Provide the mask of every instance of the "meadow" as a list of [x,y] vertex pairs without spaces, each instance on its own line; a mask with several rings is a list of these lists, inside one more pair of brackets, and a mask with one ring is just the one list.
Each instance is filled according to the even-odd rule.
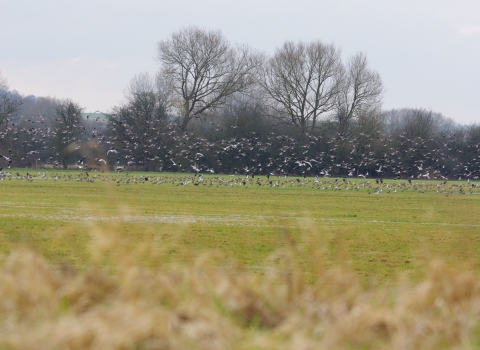
[[[386,180],[378,183],[375,179],[288,178],[211,175],[200,178],[191,174],[112,173],[69,171],[28,171],[13,168],[0,182],[0,252],[2,256],[0,312],[5,322],[1,323],[0,334],[8,335],[0,345],[13,348],[34,348],[41,343],[46,348],[121,348],[353,348],[451,348],[475,348],[480,337],[477,319],[480,305],[479,253],[480,249],[480,187],[477,183],[431,180]],[[26,342],[19,330],[33,329],[32,343]],[[120,310],[137,322],[145,326],[133,326],[119,314]],[[91,325],[101,324],[102,333]]]
[[244,176],[206,176],[198,187],[194,185],[196,176],[183,174],[121,173],[101,174],[70,171],[30,172],[30,179],[25,176],[28,172],[12,169],[13,177],[0,182],[1,205],[0,220],[0,252],[5,255],[18,247],[31,247],[53,262],[62,262],[80,268],[88,263],[88,245],[92,243],[92,227],[114,227],[119,235],[133,242],[150,242],[152,249],[161,249],[168,253],[163,260],[186,261],[206,250],[218,250],[254,270],[265,268],[264,260],[277,249],[293,244],[303,252],[305,268],[309,267],[308,252],[322,251],[326,266],[342,263],[357,271],[364,281],[384,282],[397,278],[401,272],[414,279],[419,278],[426,263],[438,257],[450,263],[462,262],[476,269],[480,250],[480,188],[473,184],[471,193],[462,194],[460,182],[414,180],[411,185],[405,180],[387,180],[378,185],[374,179],[340,179],[320,178],[317,183],[311,178],[274,179],[271,186],[265,177],[258,177],[243,184]]

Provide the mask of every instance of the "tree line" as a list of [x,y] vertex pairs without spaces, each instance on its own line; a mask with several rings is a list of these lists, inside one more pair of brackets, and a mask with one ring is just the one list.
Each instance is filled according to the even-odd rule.
[[124,102],[101,117],[96,114],[84,115],[82,106],[72,101],[21,95],[9,90],[5,79],[0,81],[0,165],[31,167],[46,164],[61,168],[135,170],[286,175],[361,176],[405,178],[459,178],[478,179],[480,159],[480,126],[461,126],[437,112],[420,108],[408,108],[386,111],[382,109],[383,86],[379,73],[370,68],[365,53],[357,53],[343,62],[339,47],[321,42],[286,42],[271,55],[260,53],[244,45],[231,45],[221,32],[189,27],[173,33],[171,37],[158,43],[157,58],[160,68],[156,75],[141,73],[132,78],[126,90]]

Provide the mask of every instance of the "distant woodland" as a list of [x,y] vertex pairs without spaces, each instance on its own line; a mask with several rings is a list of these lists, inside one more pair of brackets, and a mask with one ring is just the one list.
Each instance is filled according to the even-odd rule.
[[271,55],[260,53],[247,46],[233,45],[218,31],[187,27],[158,42],[157,51],[158,70],[156,74],[140,73],[133,77],[126,88],[124,102],[108,111],[87,113],[79,102],[48,97],[24,96],[10,88],[0,72],[0,166],[4,172],[13,167],[127,171],[131,170],[281,176],[315,176],[366,177],[479,180],[480,172],[480,125],[459,125],[439,112],[422,108],[382,109],[384,90],[380,74],[369,66],[367,56],[360,52],[342,61],[340,49],[334,45],[321,42],[286,42]]

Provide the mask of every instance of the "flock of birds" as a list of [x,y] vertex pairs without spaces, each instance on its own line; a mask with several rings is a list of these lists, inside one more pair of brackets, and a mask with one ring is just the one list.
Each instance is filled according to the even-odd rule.
[[[360,134],[353,138],[349,138],[339,135],[316,135],[305,133],[298,139],[290,135],[283,135],[272,132],[261,133],[255,132],[243,133],[242,137],[227,136],[236,134],[235,126],[223,127],[212,122],[210,135],[203,138],[189,133],[177,133],[175,129],[166,129],[159,133],[152,125],[155,136],[136,137],[133,133],[127,137],[113,137],[106,141],[108,145],[107,155],[114,155],[107,162],[117,170],[132,170],[149,163],[154,164],[153,168],[165,171],[204,173],[226,173],[236,175],[262,175],[281,176],[288,175],[334,177],[347,177],[413,179],[439,179],[480,180],[480,143],[467,143],[461,135],[444,135],[431,138],[411,137],[405,133],[384,136]],[[106,160],[101,158],[96,160],[97,164]],[[170,138],[171,143],[163,141]]]
[[113,183],[118,186],[127,185],[155,185],[184,187],[188,186],[215,187],[241,187],[245,188],[254,187],[261,187],[273,189],[301,187],[324,191],[361,191],[370,194],[391,194],[403,192],[413,192],[420,193],[433,192],[446,195],[455,194],[480,194],[480,183],[452,181],[394,180],[383,180],[383,178],[369,179],[358,178],[352,179],[345,178],[311,177],[282,176],[216,175],[191,174],[187,175],[179,175],[153,174],[149,176],[126,172],[122,173],[82,172],[66,172],[48,171],[23,173],[6,171],[0,171],[0,181],[21,181],[86,182],[90,183],[101,182]]
[[[373,193],[396,192],[409,189],[421,191],[434,186],[441,192],[460,192],[469,193],[478,188],[476,184],[480,177],[480,143],[467,143],[456,139],[454,135],[425,139],[418,137],[410,138],[405,133],[382,138],[360,133],[352,140],[339,135],[332,136],[304,134],[301,141],[289,135],[278,135],[273,132],[262,134],[255,132],[244,133],[242,137],[228,137],[235,134],[234,125],[231,130],[218,129],[219,125],[212,124],[211,135],[202,137],[186,132],[180,132],[174,127],[159,127],[149,124],[149,133],[135,134],[123,125],[125,134],[108,132],[109,124],[100,125],[96,119],[90,126],[91,137],[86,139],[72,138],[67,147],[77,157],[69,164],[80,172],[75,181],[115,181],[119,184],[141,183],[208,186],[269,186],[273,188],[283,188],[295,186],[308,186],[324,190],[359,190],[366,187]],[[26,119],[27,125],[15,130],[13,141],[22,142],[19,148],[24,150],[21,161],[33,160],[48,164],[50,171],[37,174],[18,175],[9,171],[15,164],[15,150],[9,149],[0,154],[0,180],[32,180],[36,179],[73,180],[72,176],[54,172],[63,166],[60,158],[61,150],[50,145],[48,140],[55,137],[55,131],[43,120]],[[184,173],[184,176],[155,175],[140,177],[131,173],[142,168],[156,171]],[[463,180],[463,186],[449,185],[451,180]],[[100,172],[113,169],[118,175],[107,175]],[[383,183],[384,178],[396,179],[396,183]],[[439,180],[442,186],[431,184],[426,180]],[[71,129],[67,129],[66,134],[71,134]],[[216,174],[229,174],[222,177]]]

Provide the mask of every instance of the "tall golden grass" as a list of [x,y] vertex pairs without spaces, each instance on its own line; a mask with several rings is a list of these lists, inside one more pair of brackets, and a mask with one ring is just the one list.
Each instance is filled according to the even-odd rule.
[[31,250],[18,250],[3,259],[0,266],[0,348],[11,349],[352,349],[472,349],[480,347],[480,276],[475,272],[449,267],[437,260],[430,264],[423,280],[414,284],[402,279],[391,285],[363,285],[348,265],[339,263],[337,268],[325,268],[321,251],[311,252],[311,265],[308,277],[299,263],[302,251],[292,242],[270,256],[263,266],[246,268],[215,251],[196,256],[192,263],[161,262],[169,248],[158,249],[148,240],[135,244],[116,233],[115,225],[107,229],[92,225],[90,261],[86,268],[76,269],[66,264],[50,265],[41,255]]

